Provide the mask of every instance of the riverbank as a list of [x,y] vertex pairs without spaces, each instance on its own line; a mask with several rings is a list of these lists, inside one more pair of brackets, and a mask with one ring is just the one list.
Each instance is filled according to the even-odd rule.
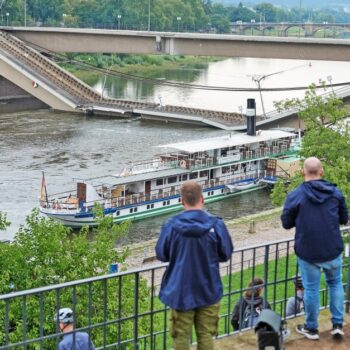
[[[89,81],[93,81],[97,78],[104,74],[100,70],[117,71],[120,73],[139,75],[143,77],[156,78],[160,72],[182,69],[200,70],[206,68],[209,63],[222,60],[222,58],[217,57],[195,56],[180,56],[158,55],[112,55],[108,56],[104,55],[83,55],[73,56],[69,55],[68,59],[82,62],[92,66],[90,68],[77,65],[78,64],[68,62],[60,63],[60,66],[89,84]],[[93,70],[95,66],[98,70]]]
[[[229,231],[236,249],[250,246],[263,244],[279,240],[289,239],[294,237],[294,230],[286,230],[282,228],[280,218],[282,208],[276,208],[271,210],[270,210],[232,220],[226,222]],[[157,240],[155,239],[144,242],[129,245],[130,255],[127,259],[124,267],[129,269],[134,268],[140,268],[146,265],[159,263],[159,261],[155,259],[155,254],[154,250]]]

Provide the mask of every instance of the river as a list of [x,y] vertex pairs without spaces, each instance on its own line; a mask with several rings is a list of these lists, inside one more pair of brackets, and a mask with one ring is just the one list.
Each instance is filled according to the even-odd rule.
[[[0,114],[0,211],[6,212],[13,225],[5,232],[0,232],[0,239],[11,239],[32,209],[37,206],[41,180],[41,172],[45,171],[48,192],[52,193],[72,188],[72,179],[89,177],[119,172],[127,161],[149,158],[156,153],[154,146],[166,143],[221,135],[223,131],[208,128],[177,124],[160,124],[138,120],[130,121],[110,118],[92,117],[48,111],[39,111],[14,114]],[[234,59],[227,59],[222,61],[210,63],[207,68],[190,70],[185,68],[174,71],[161,70],[157,77],[201,84],[231,86],[254,86],[249,74],[268,74],[281,71],[286,72],[266,78],[262,86],[288,86],[307,85],[331,75],[333,83],[347,81],[350,75],[349,63],[313,62],[284,60]],[[259,96],[255,94],[177,89],[165,86],[157,87],[134,81],[122,81],[108,77],[103,94],[122,98],[137,99],[159,102],[159,97],[163,104],[172,104],[230,111],[239,111],[239,106],[244,106],[247,98],[255,97],[260,109]],[[210,204],[207,209],[227,219],[233,218],[271,208],[268,192],[261,191]],[[156,237],[165,216],[135,223],[132,227],[128,240],[133,242]],[[272,109],[273,100],[290,96],[302,96],[301,92],[285,93],[263,93],[264,102],[267,111]],[[104,76],[93,83],[97,90],[102,91]]]

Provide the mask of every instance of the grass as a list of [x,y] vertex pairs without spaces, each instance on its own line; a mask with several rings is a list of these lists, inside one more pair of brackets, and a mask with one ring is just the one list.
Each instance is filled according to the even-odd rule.
[[[215,62],[221,60],[221,58],[215,57],[183,56],[153,55],[103,55],[99,54],[91,55],[83,54],[75,55],[69,54],[67,59],[74,60],[86,63],[101,69],[112,69],[122,73],[132,73],[147,77],[153,73],[165,70],[175,70],[185,66],[188,69],[203,69],[211,62]],[[83,68],[72,62],[66,62],[59,65],[86,82],[96,80],[101,74],[101,72],[95,71],[91,68]]]

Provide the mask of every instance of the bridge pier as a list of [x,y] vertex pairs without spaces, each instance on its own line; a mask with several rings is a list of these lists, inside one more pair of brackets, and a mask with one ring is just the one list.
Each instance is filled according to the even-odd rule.
[[24,90],[0,75],[0,113],[10,113],[31,110],[46,109],[50,107],[43,102],[33,96],[29,94]]

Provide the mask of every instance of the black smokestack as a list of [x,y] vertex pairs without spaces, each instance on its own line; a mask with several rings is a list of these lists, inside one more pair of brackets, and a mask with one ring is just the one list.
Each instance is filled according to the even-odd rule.
[[256,108],[255,99],[247,99],[247,108],[246,112],[247,122],[247,135],[254,136],[256,135]]

